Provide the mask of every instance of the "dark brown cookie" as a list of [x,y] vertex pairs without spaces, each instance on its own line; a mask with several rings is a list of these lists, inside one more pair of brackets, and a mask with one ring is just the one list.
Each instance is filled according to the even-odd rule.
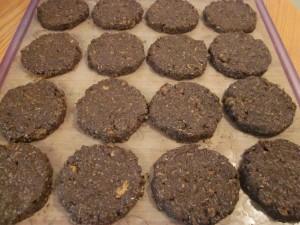
[[115,77],[132,73],[137,70],[144,60],[145,56],[144,47],[142,41],[138,39],[135,35],[130,34],[126,32],[120,33],[106,33],[102,34],[99,38],[92,40],[90,45],[88,47],[88,63],[90,67],[100,74]]
[[196,83],[180,82],[173,86],[169,84],[163,85],[153,98],[150,104],[150,111],[149,116],[154,126],[166,133],[166,135],[175,140],[183,142],[196,142],[202,139],[208,138],[212,136],[222,116],[222,112],[218,97],[208,89]]
[[44,139],[61,125],[64,120],[66,112],[66,102],[64,93],[60,90],[53,83],[43,80],[35,83],[29,83],[26,85],[17,87],[8,91],[0,102],[0,132],[6,139],[12,142],[29,142]]
[[95,145],[90,147],[84,146],[69,158],[60,172],[56,181],[56,185],[59,202],[71,215],[71,220],[78,224],[111,224],[123,217],[133,208],[139,198],[143,196],[145,180],[141,173],[141,168],[138,164],[138,159],[132,152],[115,146],[113,147],[99,145]]
[[0,145],[0,224],[3,225],[14,224],[29,217],[42,208],[47,201],[52,189],[52,177],[53,171],[50,163],[46,155],[32,145],[22,143],[18,144],[13,144],[5,146]]
[[255,30],[257,20],[257,16],[255,11],[246,3],[242,1],[238,0],[223,0],[217,1],[211,3],[210,5],[206,6],[203,12],[203,17],[206,24],[209,27],[220,33],[233,32],[242,32],[249,33]]
[[108,80],[103,80],[87,89],[84,97],[77,102],[77,118],[80,128],[87,134],[95,138],[99,138],[105,142],[123,142],[129,139],[129,138],[140,126],[147,116],[148,110],[146,99],[135,87],[131,86],[125,81],[114,79],[106,79]]
[[198,12],[194,6],[185,0],[157,0],[154,4],[150,6],[145,16],[146,21],[148,26],[155,30],[159,32],[163,32],[171,34],[178,34],[188,32],[194,29],[197,25],[199,20],[199,16]]
[[242,33],[226,33],[217,36],[211,44],[209,48],[209,52],[211,56],[211,62],[215,69],[226,76],[236,79],[244,78],[250,76],[260,76],[264,74],[267,70],[272,60],[270,52],[262,40],[255,39],[250,35]]
[[92,14],[92,18],[95,24],[105,29],[110,29],[123,30],[132,28],[137,24],[141,22],[144,11],[142,7],[139,3],[134,0],[100,0],[93,9]]
[[153,197],[159,209],[164,211],[167,215],[176,219],[187,225],[194,225],[198,224],[205,225],[211,225],[215,224],[232,213],[239,198],[239,188],[238,173],[226,157],[214,151],[206,149],[199,149],[199,145],[186,145],[169,151],[160,157],[154,165],[154,173],[151,185]]
[[41,36],[35,40],[21,51],[21,60],[24,67],[31,72],[42,77],[47,78],[66,73],[74,69],[80,60],[82,56],[81,50],[79,47],[78,42],[67,33],[49,33]]
[[148,53],[147,60],[150,66],[158,73],[172,78],[178,80],[188,79],[192,79],[203,74],[207,64],[209,55],[206,47],[204,41],[195,40],[185,35],[174,35],[168,36],[161,37],[154,42],[150,47]]
[[37,17],[43,27],[49,30],[60,30],[60,31],[73,28],[75,27],[88,18],[89,14],[89,9],[87,5],[84,0],[48,0],[40,5],[37,9]]
[[262,207],[268,215],[277,220],[284,222],[289,222],[300,221],[300,146],[286,140],[280,139],[272,141],[261,141],[247,150],[244,154],[239,168],[240,180],[242,188],[249,196],[249,197],[262,206]]
[[225,111],[229,117],[242,131],[256,135],[269,136],[274,136],[282,132],[292,124],[296,109],[296,106],[289,95],[283,90],[276,85],[267,81],[266,79],[257,77],[249,77],[244,79],[237,81],[229,86],[223,97],[223,103]]

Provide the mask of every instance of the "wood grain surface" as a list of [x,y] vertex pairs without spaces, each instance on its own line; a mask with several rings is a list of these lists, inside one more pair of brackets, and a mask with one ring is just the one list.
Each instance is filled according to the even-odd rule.
[[[300,18],[300,10],[289,0],[264,0],[267,7],[272,18],[275,23],[277,28],[297,70],[298,74],[300,74],[300,43],[299,39],[300,35],[300,28],[299,24]],[[0,59],[1,61],[14,34],[21,19],[30,1],[31,0],[0,0]]]

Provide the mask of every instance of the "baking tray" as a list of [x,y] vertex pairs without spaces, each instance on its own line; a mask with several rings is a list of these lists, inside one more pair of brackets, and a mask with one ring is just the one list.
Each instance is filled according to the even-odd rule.
[[[95,26],[90,18],[81,24],[68,32],[77,39],[83,52],[83,57],[78,66],[72,71],[66,74],[49,79],[61,89],[65,91],[67,99],[67,114],[64,123],[52,134],[44,140],[31,143],[47,154],[54,169],[54,179],[67,158],[84,145],[90,145],[102,143],[100,141],[86,135],[78,129],[76,122],[76,111],[75,104],[88,87],[108,77],[99,75],[88,67],[86,49],[91,40],[101,35],[105,31]],[[144,174],[148,173],[150,177],[147,181],[144,195],[126,217],[116,222],[117,225],[137,225],[180,224],[158,210],[151,197],[150,183],[153,163],[164,153],[168,150],[182,145],[166,137],[146,122],[140,128],[128,141],[117,145],[131,150],[137,155]],[[262,0],[244,0],[249,3],[258,14],[257,29],[251,34],[256,38],[262,39],[270,50],[273,60],[268,70],[263,76],[272,82],[280,85],[292,97],[294,102],[300,103],[300,81],[295,69],[282,43]],[[20,50],[41,35],[50,32],[42,28],[36,18],[36,10],[39,0],[32,0],[24,16],[4,58],[0,66],[0,100],[9,89],[40,79],[26,72],[20,62]],[[198,142],[201,146],[215,150],[226,156],[234,166],[237,166],[241,155],[245,149],[256,143],[259,139],[235,129],[224,116],[219,123],[213,138]],[[256,225],[282,224],[271,219],[263,213],[259,207],[248,198],[241,190],[240,199],[233,213],[218,224],[223,225],[227,224],[234,225]],[[174,80],[158,75],[144,62],[140,68],[132,74],[120,77],[141,91],[149,102],[159,88],[166,83],[176,84]],[[31,217],[18,224],[25,225],[70,225],[69,216],[59,204],[54,190],[45,207]],[[221,98],[228,86],[235,81],[220,74],[209,64],[204,74],[200,77],[196,78],[191,81],[205,86]],[[160,36],[164,36],[166,34],[156,32],[146,26],[144,20],[128,32],[136,35],[143,41],[146,52],[151,44]],[[186,33],[192,38],[204,40],[207,47],[218,34],[205,26],[202,17],[194,31]],[[299,144],[300,140],[298,133],[300,129],[300,115],[298,107],[295,117],[294,122],[286,131],[271,139],[284,138]],[[212,0],[189,0],[198,10],[201,16],[204,8]],[[155,0],[139,0],[146,11]],[[96,0],[86,0],[91,10],[96,3]],[[0,144],[7,144],[6,140],[0,137]]]

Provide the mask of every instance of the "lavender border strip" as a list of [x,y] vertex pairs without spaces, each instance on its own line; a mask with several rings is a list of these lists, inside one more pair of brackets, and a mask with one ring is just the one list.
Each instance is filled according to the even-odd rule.
[[6,52],[2,61],[0,65],[0,88],[1,88],[3,84],[11,64],[15,56],[24,37],[27,31],[31,21],[36,8],[39,2],[39,0],[31,0],[29,5],[21,21],[13,38],[8,48],[7,52]]
[[279,35],[269,14],[263,1],[264,0],[256,0],[256,4],[270,36],[272,40],[274,46],[276,50],[279,57],[287,78],[294,92],[294,93],[300,107],[300,79],[294,66],[289,56]]

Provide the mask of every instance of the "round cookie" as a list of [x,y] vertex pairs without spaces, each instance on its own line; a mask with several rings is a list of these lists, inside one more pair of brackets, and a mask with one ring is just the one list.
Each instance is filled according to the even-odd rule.
[[129,138],[140,126],[147,117],[148,111],[147,103],[145,97],[135,87],[131,86],[125,81],[114,79],[105,79],[87,89],[84,96],[77,103],[77,121],[81,129],[87,134],[96,138],[98,138],[105,142],[123,142],[129,139]]
[[230,163],[228,159],[222,155],[214,151],[206,149],[199,149],[199,145],[186,145],[169,151],[160,157],[154,165],[154,172],[153,179],[151,183],[152,193],[154,199],[159,209],[164,211],[167,215],[185,224],[190,225],[194,224],[209,225],[215,224],[232,213],[239,198],[239,188],[238,174],[236,170]]
[[226,76],[236,79],[244,78],[250,76],[261,76],[267,71],[268,67],[271,63],[272,59],[270,52],[262,40],[255,39],[250,35],[242,33],[225,33],[219,35],[214,39],[209,48],[209,52],[211,56],[211,62],[215,69]]
[[88,18],[89,14],[89,9],[87,5],[84,0],[48,0],[40,5],[37,9],[37,17],[43,27],[49,30],[58,30],[60,31],[73,28],[75,27]]
[[92,40],[88,48],[88,63],[90,67],[100,74],[112,77],[115,77],[132,73],[137,70],[144,60],[145,56],[144,47],[142,41],[138,39],[135,35],[130,34],[126,32],[120,33],[106,33],[102,34],[99,38]]
[[257,18],[256,12],[246,3],[242,1],[236,0],[223,0],[217,1],[211,3],[210,5],[206,6],[203,12],[203,17],[206,25],[211,28],[220,33],[233,32],[243,32],[248,33],[253,32],[256,26]]
[[27,144],[22,143],[18,144],[13,144],[5,146],[0,145],[0,222],[1,225],[14,224],[29,217],[42,208],[47,201],[52,188],[52,178],[53,170],[47,156],[34,146]]
[[93,9],[92,14],[92,18],[95,24],[100,27],[104,29],[109,29],[124,30],[133,28],[137,24],[141,22],[144,11],[140,3],[139,3],[134,0],[100,0]]
[[255,135],[268,136],[266,137],[274,136],[282,132],[292,124],[296,109],[296,106],[289,95],[283,90],[276,85],[263,78],[257,77],[250,77],[237,81],[229,86],[223,97],[223,105],[225,111],[229,117],[237,126],[242,131]]
[[272,141],[260,141],[255,145],[245,151],[239,168],[240,180],[242,188],[250,198],[259,204],[265,211],[271,217],[282,222],[293,222],[300,221],[300,150],[300,146],[286,140],[279,139]]
[[163,85],[153,98],[150,104],[150,112],[149,114],[151,121],[155,127],[164,132],[171,138],[177,141],[184,142],[196,142],[202,139],[208,138],[212,136],[222,116],[222,112],[218,97],[208,89],[196,83],[180,82],[173,86],[169,84]]
[[95,145],[90,147],[84,146],[69,158],[60,172],[56,181],[56,188],[60,204],[69,212],[72,222],[79,224],[111,224],[126,215],[135,205],[139,198],[143,196],[145,180],[141,173],[141,168],[138,164],[138,159],[132,152],[115,146],[113,147],[99,145]]
[[148,26],[157,31],[172,34],[178,34],[188,32],[194,29],[197,25],[199,20],[199,16],[198,12],[194,6],[185,0],[158,0],[153,4],[152,4],[146,13],[145,18]]
[[66,112],[66,102],[64,93],[60,90],[53,83],[43,80],[35,83],[29,83],[23,86],[19,86],[8,91],[2,99],[0,103],[0,132],[6,139],[12,142],[29,142],[44,139],[61,125],[64,120]]
[[31,44],[21,50],[21,60],[24,67],[31,72],[42,77],[47,78],[66,73],[74,69],[79,62],[82,56],[81,50],[79,47],[78,42],[67,33],[50,33],[41,36],[35,40],[31,42]]
[[149,65],[158,73],[169,77],[178,80],[188,79],[192,79],[203,74],[207,64],[209,56],[207,49],[204,42],[202,41],[195,40],[185,35],[172,35],[168,36],[161,37],[154,42],[150,47],[148,53],[147,60]]

